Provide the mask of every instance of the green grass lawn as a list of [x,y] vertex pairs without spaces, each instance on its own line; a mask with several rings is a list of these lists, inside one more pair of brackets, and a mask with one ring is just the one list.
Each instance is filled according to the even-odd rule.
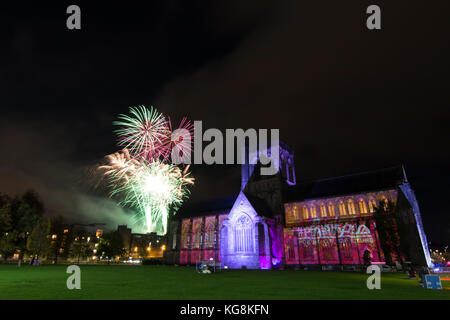
[[[23,266],[19,268],[15,265],[0,265],[0,299],[450,299],[450,290],[429,290],[418,286],[418,280],[407,280],[404,273],[382,273],[381,290],[368,290],[366,286],[367,275],[362,273],[340,272],[294,271],[225,270],[211,275],[196,274],[195,268],[167,266],[125,266],[121,265],[101,266],[81,266],[81,290],[67,290],[66,281],[69,275],[66,271],[67,266],[41,266],[37,267]],[[450,286],[445,281],[444,286]]]

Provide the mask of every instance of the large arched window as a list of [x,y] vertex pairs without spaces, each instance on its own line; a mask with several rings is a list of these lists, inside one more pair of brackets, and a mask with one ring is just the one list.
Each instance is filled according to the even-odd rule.
[[349,238],[344,238],[342,242],[341,247],[343,258],[347,260],[352,258],[353,256],[352,246],[351,242]]
[[355,215],[356,213],[354,203],[355,202],[351,199],[350,198],[347,202],[348,212],[349,215]]
[[339,211],[339,215],[342,216],[348,215],[347,214],[344,202],[341,200],[340,200],[338,205]]
[[203,241],[202,236],[202,218],[195,218],[197,219],[193,219],[193,241],[192,241],[194,250],[195,249],[197,249],[201,247]]
[[305,206],[302,207],[302,211],[303,219],[305,220],[309,218],[308,212],[308,208]]
[[310,217],[313,218],[317,218],[317,213],[315,204],[314,206],[313,204],[310,208]]
[[215,219],[207,218],[205,238],[206,247],[209,248],[213,248],[215,245],[216,238],[215,227]]
[[387,209],[388,205],[388,200],[385,195],[382,195],[380,198],[380,204],[384,209],[385,210]]
[[305,260],[309,260],[314,258],[315,254],[314,248],[315,249],[313,245],[304,245],[303,248],[303,259]]
[[331,202],[329,202],[328,205],[328,210],[329,216],[334,217],[335,215],[335,207],[333,203]]
[[365,202],[363,198],[360,198],[358,203],[359,205],[359,210],[361,214],[366,214],[367,212],[367,207]]
[[376,200],[372,198],[369,201],[369,209],[371,213],[374,213],[375,211],[376,206],[377,208],[376,204]]
[[294,204],[293,207],[293,216],[296,221],[299,220],[300,220],[299,204],[298,206],[298,204]]
[[287,242],[287,260],[295,260],[295,244],[294,239],[289,239]]
[[326,207],[324,203],[322,203],[324,202],[320,203],[319,208],[320,206],[320,213],[321,217],[325,217],[327,216]]
[[182,221],[181,240],[181,247],[184,249],[190,248],[191,244],[191,221],[190,219],[186,219]]
[[253,252],[253,231],[251,219],[247,215],[243,214],[236,222],[235,227],[235,252],[247,253],[248,252]]

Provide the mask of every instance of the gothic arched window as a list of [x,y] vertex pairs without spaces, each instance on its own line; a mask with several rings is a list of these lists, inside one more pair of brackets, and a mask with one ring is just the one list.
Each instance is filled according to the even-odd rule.
[[344,239],[341,246],[343,253],[342,252],[344,259],[350,259],[353,257],[352,250],[352,246],[351,242],[349,238],[344,238]]
[[287,242],[287,259],[290,260],[295,260],[295,246],[294,239],[289,239]]
[[191,220],[187,219],[186,219],[182,221],[181,240],[181,246],[183,249],[188,248],[190,248],[191,244]]
[[215,219],[209,219],[207,220],[205,238],[206,246],[207,248],[211,248],[214,247],[216,239],[215,228]]
[[302,209],[303,220],[304,218],[305,220],[309,218],[308,212],[308,208],[305,206],[303,206]]
[[355,202],[351,199],[347,201],[348,213],[350,215],[355,215],[356,213],[354,203]]
[[339,211],[340,216],[347,215],[347,214],[344,202],[341,200],[340,200],[338,205]]
[[376,203],[375,199],[371,198],[369,201],[369,209],[371,213],[375,212],[376,204]]
[[310,208],[310,217],[313,218],[317,218],[317,213],[315,204],[314,206],[313,204]]
[[235,225],[235,252],[242,252],[244,253],[249,252],[253,252],[253,235],[252,220],[245,214],[239,217]]
[[300,220],[299,207],[297,204],[294,204],[293,209],[293,216],[295,221],[296,221]]
[[326,217],[327,215],[325,204],[322,202],[319,207],[320,207],[320,211],[321,217]]
[[361,214],[363,214],[367,213],[367,207],[365,202],[363,198],[360,198],[359,201],[359,210]]
[[380,201],[380,205],[384,208],[382,209],[386,210],[388,206],[388,201],[385,195],[382,195]]
[[329,202],[328,207],[329,216],[334,217],[335,215],[335,208],[333,203],[331,202]]

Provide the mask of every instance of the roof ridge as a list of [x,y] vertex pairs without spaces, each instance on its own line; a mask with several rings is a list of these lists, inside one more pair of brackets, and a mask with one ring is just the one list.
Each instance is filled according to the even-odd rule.
[[338,176],[330,177],[315,179],[311,179],[300,182],[299,185],[305,184],[313,182],[319,182],[331,180],[348,177],[356,176],[366,174],[374,173],[391,170],[396,169],[403,168],[403,164],[399,164],[399,165],[388,167],[378,169],[370,170],[359,172],[352,173]]

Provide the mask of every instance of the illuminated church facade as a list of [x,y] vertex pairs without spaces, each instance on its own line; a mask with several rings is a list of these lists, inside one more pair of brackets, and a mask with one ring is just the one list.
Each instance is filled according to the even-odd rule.
[[[280,168],[278,174],[271,176],[261,176],[257,165],[242,164],[241,188],[238,195],[192,204],[185,204],[169,223],[167,239],[167,249],[164,255],[166,263],[192,265],[204,260],[214,260],[227,268],[267,269],[336,266],[409,262],[415,265],[430,266],[431,262],[418,204],[402,166],[387,169],[301,183],[296,182],[293,151],[287,146],[280,143]],[[377,215],[377,208],[389,204],[394,205],[386,217]]]

